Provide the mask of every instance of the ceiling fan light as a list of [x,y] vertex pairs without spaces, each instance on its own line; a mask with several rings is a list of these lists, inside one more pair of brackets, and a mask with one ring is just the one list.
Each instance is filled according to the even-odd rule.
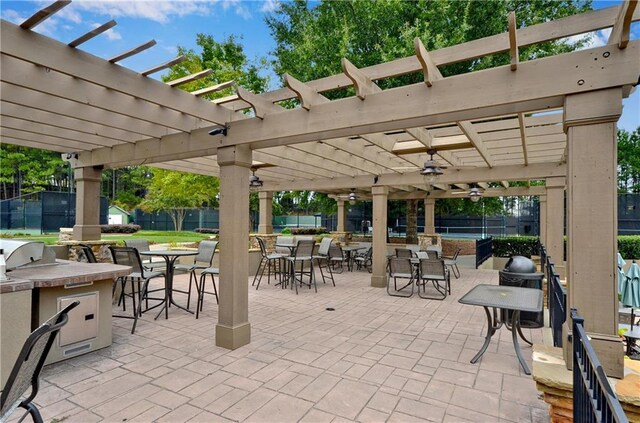
[[254,174],[256,173],[254,173],[250,176],[249,181],[249,187],[252,188],[259,188],[263,186],[263,182],[259,179],[260,178]]
[[469,190],[469,197],[473,203],[478,202],[482,196],[482,193],[479,188],[474,187]]
[[353,191],[349,194],[348,198],[350,206],[351,205],[355,205],[357,197],[355,192]]

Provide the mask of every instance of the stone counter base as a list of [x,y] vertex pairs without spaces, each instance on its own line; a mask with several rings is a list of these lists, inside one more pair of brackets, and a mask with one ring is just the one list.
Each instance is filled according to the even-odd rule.
[[69,256],[68,260],[77,262],[81,244],[89,245],[92,249],[97,261],[101,263],[111,263],[112,259],[110,251],[108,247],[111,246],[116,246],[117,242],[114,240],[103,240],[81,241],[59,241],[57,244],[67,246],[69,250]]
[[[532,374],[538,390],[543,394],[543,400],[549,404],[550,422],[555,423],[573,422],[573,379],[572,372],[567,370],[563,357],[562,349],[540,344],[534,344],[533,363],[533,370]],[[608,378],[619,399],[627,417],[630,422],[640,423],[640,361],[636,361],[625,358],[624,379]]]

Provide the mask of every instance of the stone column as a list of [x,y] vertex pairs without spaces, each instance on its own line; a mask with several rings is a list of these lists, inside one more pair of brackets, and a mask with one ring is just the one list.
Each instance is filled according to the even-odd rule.
[[101,240],[100,219],[100,203],[101,181],[102,168],[82,167],[74,169],[74,176],[76,183],[76,211],[75,224],[73,228],[73,239],[80,241],[97,240]]
[[[623,350],[620,339],[617,335],[618,323],[618,304],[616,274],[617,230],[617,144],[616,123],[622,112],[622,87],[566,96],[564,108],[564,125],[567,136],[567,153],[568,267],[568,314],[571,308],[576,308],[585,321],[585,328],[589,335],[592,344],[608,376],[623,378]],[[570,350],[571,344],[567,341],[564,345],[566,358],[571,356]],[[568,315],[567,323],[572,323]]]
[[563,279],[566,273],[564,266],[564,227],[565,193],[566,177],[546,178],[546,195],[547,199],[546,216],[546,227],[544,231],[546,242],[547,254],[550,255],[558,273]]
[[272,207],[273,193],[271,192],[261,191],[258,193],[259,197],[259,220],[258,233],[263,234],[269,234],[273,233],[273,229],[272,220],[273,220]]
[[435,199],[424,199],[425,217],[425,234],[436,234],[435,225]]
[[386,273],[387,259],[386,255],[387,249],[387,209],[388,187],[384,186],[372,186],[373,206],[373,230],[372,245],[373,249],[371,287],[386,287],[387,278]]
[[546,232],[547,220],[546,216],[547,212],[547,199],[546,195],[539,195],[539,234],[541,243],[547,248],[546,241]]
[[344,200],[337,200],[337,223],[336,232],[346,232],[347,208]]
[[250,324],[248,320],[248,288],[249,266],[248,244],[249,236],[249,179],[252,156],[251,150],[244,145],[218,148],[217,159],[220,170],[220,259],[218,323],[216,327],[216,345],[225,348],[234,349],[250,343]]

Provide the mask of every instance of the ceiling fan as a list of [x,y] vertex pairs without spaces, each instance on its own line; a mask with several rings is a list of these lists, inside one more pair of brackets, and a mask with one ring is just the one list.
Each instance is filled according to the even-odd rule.
[[252,174],[249,179],[249,185],[250,189],[257,189],[263,186],[263,181],[261,181],[259,177],[255,175],[256,169],[255,167],[251,167],[251,170]]
[[[437,154],[437,149],[429,149],[427,152],[430,156],[429,160],[425,161],[423,165],[420,169],[420,174],[427,176],[438,176],[443,174],[442,170],[447,168],[447,166],[440,165],[438,162],[433,159],[433,156]],[[406,166],[404,167],[393,167],[392,169],[396,170],[411,169],[415,169],[419,166]]]

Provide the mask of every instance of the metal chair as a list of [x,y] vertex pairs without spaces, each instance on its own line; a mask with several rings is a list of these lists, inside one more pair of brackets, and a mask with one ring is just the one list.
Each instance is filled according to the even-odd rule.
[[[124,241],[126,247],[135,248],[139,252],[143,252],[150,251],[150,247],[148,241],[144,239],[129,239]],[[166,263],[164,260],[160,261],[152,261],[152,257],[145,257],[142,261],[142,263],[147,269],[152,270],[159,268],[166,269]]]
[[397,248],[395,249],[396,257],[401,258],[413,258],[415,257],[414,253],[411,249],[403,248]]
[[276,240],[276,244],[282,246],[276,246],[275,252],[282,255],[287,256],[291,255],[291,253],[296,244],[296,239],[292,236],[277,236]]
[[[387,282],[387,292],[390,296],[405,297],[409,297],[413,295],[414,289],[414,270],[413,265],[411,262],[411,258],[403,257],[392,257],[389,259],[388,266],[389,272]],[[398,288],[397,279],[402,279],[409,280],[409,282],[400,288]],[[410,286],[412,290],[407,294],[403,290]],[[391,279],[393,279],[393,293],[391,290]]]
[[[219,301],[217,290],[215,283],[215,275],[219,275],[219,268],[210,267],[205,269],[201,273],[198,288],[197,290],[198,298],[196,306],[196,319],[200,318],[199,317],[199,312],[202,311],[204,298],[204,294],[210,294],[215,296],[217,305]],[[211,279],[213,288],[213,292],[205,291],[205,283],[207,275],[211,276]]]
[[462,249],[458,248],[452,257],[442,257],[446,266],[451,270],[456,278],[460,278],[460,272],[457,263],[457,259]]
[[[79,305],[79,301],[75,301],[57,313],[30,334],[26,340],[21,350],[0,396],[0,421],[6,422],[11,414],[19,407],[23,408],[27,411],[19,421],[23,420],[29,413],[35,423],[43,422],[42,416],[33,401],[38,394],[39,386],[39,376],[48,354],[58,332],[68,321],[68,313],[74,308]],[[24,400],[22,398],[30,386],[32,390]]]
[[[335,288],[335,281],[331,267],[331,263],[330,250],[333,239],[329,237],[324,237],[321,241],[320,245],[318,249],[318,254],[314,256],[319,269],[324,284],[328,278],[332,283]],[[330,276],[325,276],[322,265],[323,263],[327,264],[326,268],[327,268]]]
[[274,272],[279,270],[278,262],[286,255],[278,253],[268,253],[264,239],[256,237],[258,243],[261,251],[261,260],[258,267],[252,283],[253,287],[256,283],[257,279],[256,291],[258,289],[262,278],[266,269],[267,272],[268,280],[268,284],[270,284],[270,278],[273,268]]
[[[344,254],[341,247],[332,243],[329,248],[329,265],[332,269],[332,273],[338,274],[342,274],[344,271],[344,264],[346,260]],[[337,270],[339,265],[339,271]]]
[[[313,253],[315,246],[315,240],[302,240],[297,243],[296,248],[292,256],[286,257],[285,258],[289,263],[290,274],[289,279],[294,286],[295,284],[296,294],[298,294],[298,283],[308,285],[310,290],[312,282],[317,294],[317,287],[313,270]],[[304,276],[309,276],[309,282],[307,283],[302,280]],[[305,272],[305,267],[308,263],[309,270]],[[295,275],[300,275],[298,280]],[[299,271],[297,268],[298,264],[300,267]]]
[[187,300],[187,309],[189,309],[192,284],[198,289],[198,280],[196,272],[198,270],[203,270],[212,266],[215,253],[218,243],[218,241],[201,241],[198,246],[198,253],[194,258],[193,264],[180,264],[174,265],[174,271],[181,272],[186,272],[190,273],[188,291],[173,289],[174,292],[186,293],[188,295]]
[[360,269],[365,268],[370,274],[372,271],[372,247],[369,247],[366,252],[362,255],[356,255],[354,258],[354,263],[356,264],[357,270],[362,270]]
[[78,256],[78,261],[81,261],[89,263],[96,263],[98,262],[92,249],[89,245],[83,244],[79,244],[80,248]]
[[[138,318],[142,313],[142,304],[143,298],[146,302],[146,307],[145,311],[158,307],[162,302],[149,308],[148,303],[149,299],[165,301],[165,298],[149,298],[148,293],[156,291],[148,291],[149,279],[165,276],[163,272],[147,270],[142,264],[138,250],[130,247],[117,247],[109,246],[115,264],[123,265],[132,267],[133,271],[128,275],[117,279],[121,284],[121,294],[118,303],[122,302],[123,307],[123,311],[126,311],[126,296],[131,296],[134,311],[133,316],[114,315],[113,317],[126,318],[134,320],[131,333],[134,334]],[[131,281],[131,295],[125,292],[127,279]],[[137,282],[138,288],[138,303],[136,309],[136,295],[135,282]]]
[[[428,299],[444,300],[449,292],[451,294],[450,279],[449,273],[443,260],[437,259],[421,259],[419,263],[418,274],[418,294],[421,298]],[[437,296],[430,296],[426,295],[426,286],[428,281],[431,281],[435,289],[440,294]],[[424,294],[421,294],[420,287]]]

